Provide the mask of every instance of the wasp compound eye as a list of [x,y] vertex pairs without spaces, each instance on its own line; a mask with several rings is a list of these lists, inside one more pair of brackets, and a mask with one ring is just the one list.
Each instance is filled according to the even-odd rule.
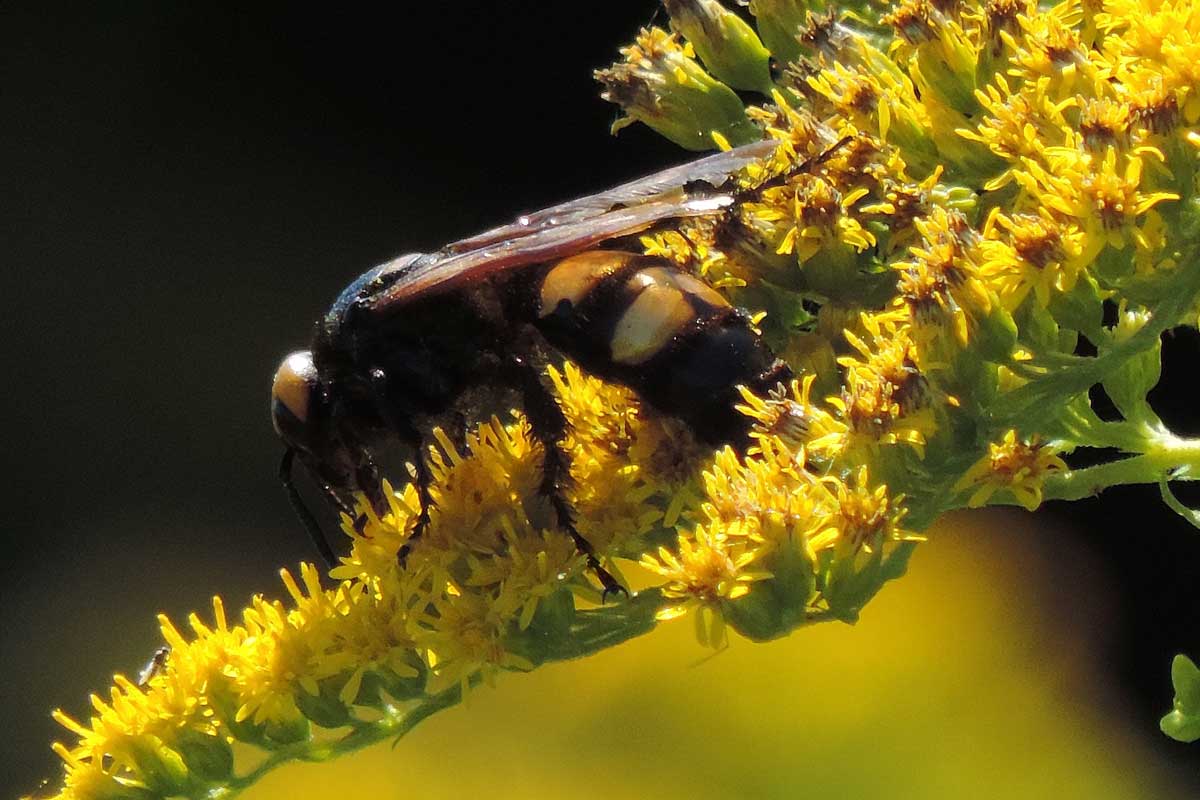
[[276,371],[272,387],[271,415],[274,429],[287,444],[307,449],[308,433],[313,424],[312,415],[317,403],[319,388],[318,374],[311,351],[296,351],[287,356]]

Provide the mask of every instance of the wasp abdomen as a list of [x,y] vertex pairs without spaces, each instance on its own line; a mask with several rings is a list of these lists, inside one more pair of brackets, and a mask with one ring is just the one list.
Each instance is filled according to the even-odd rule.
[[553,265],[544,275],[540,289],[538,324],[558,347],[560,338],[567,341],[566,351],[573,353],[579,349],[603,351],[605,359],[621,365],[638,366],[653,360],[691,330],[736,312],[722,296],[702,281],[682,271],[664,259],[625,252],[595,250],[569,257]]
[[542,277],[536,323],[549,341],[592,373],[625,384],[662,411],[685,420],[706,442],[744,442],[749,421],[734,409],[739,384],[761,393],[791,376],[790,369],[777,360],[750,325],[748,318],[706,283],[664,259],[625,252],[594,250],[569,257],[552,265]]

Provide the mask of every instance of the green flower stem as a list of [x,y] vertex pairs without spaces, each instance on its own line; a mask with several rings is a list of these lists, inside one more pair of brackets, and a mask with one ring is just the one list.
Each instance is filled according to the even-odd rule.
[[197,800],[223,800],[234,797],[276,768],[289,761],[302,761],[321,762],[362,749],[390,738],[400,738],[422,721],[436,712],[457,704],[462,698],[461,687],[456,686],[425,699],[404,713],[388,717],[376,722],[358,724],[342,737],[331,741],[302,742],[277,749],[246,775],[230,779],[227,784],[198,796]]
[[[1045,482],[1044,495],[1045,500],[1077,500],[1094,496],[1113,486],[1135,484],[1158,484],[1168,480],[1195,480],[1200,477],[1200,439],[1187,439],[1161,434],[1147,441],[1151,446],[1147,452],[1121,460],[1050,476]],[[1016,504],[1011,498],[998,498],[999,504]]]

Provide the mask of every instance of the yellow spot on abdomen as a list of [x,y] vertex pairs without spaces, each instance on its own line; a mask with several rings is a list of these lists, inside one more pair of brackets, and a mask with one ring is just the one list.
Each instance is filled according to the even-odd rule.
[[675,285],[653,283],[644,287],[617,323],[611,343],[613,361],[633,365],[644,363],[658,353],[687,325],[695,318],[695,312],[685,296]]
[[595,250],[578,254],[562,260],[547,273],[541,285],[539,316],[543,318],[553,313],[564,300],[575,307],[601,282],[627,265],[636,254],[624,252]]

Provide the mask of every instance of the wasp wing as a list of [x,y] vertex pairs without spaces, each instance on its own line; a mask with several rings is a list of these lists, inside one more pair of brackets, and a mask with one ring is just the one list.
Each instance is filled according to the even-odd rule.
[[717,195],[700,198],[652,202],[608,212],[582,221],[544,228],[534,234],[513,240],[507,240],[463,253],[443,252],[425,254],[389,275],[389,286],[362,301],[365,310],[372,312],[385,311],[429,291],[449,289],[468,279],[477,280],[520,266],[550,261],[583,251],[608,240],[637,233],[662,220],[710,214],[733,203],[730,195]]
[[524,215],[515,222],[460,241],[404,264],[388,276],[387,286],[362,301],[366,311],[379,312],[400,305],[425,292],[452,288],[464,281],[480,279],[508,269],[564,257],[615,238],[635,234],[663,220],[709,214],[729,205],[733,198],[719,191],[739,169],[774,152],[776,142],[764,140],[671,168],[608,190]]
[[671,193],[680,191],[690,184],[704,184],[719,189],[740,169],[754,161],[767,158],[779,144],[772,140],[762,140],[700,159],[684,163],[589,196],[572,200],[521,216],[513,223],[501,226],[449,245],[445,250],[457,253],[481,248],[494,243],[529,236],[549,227],[581,222],[622,206],[630,206],[662,199]]

